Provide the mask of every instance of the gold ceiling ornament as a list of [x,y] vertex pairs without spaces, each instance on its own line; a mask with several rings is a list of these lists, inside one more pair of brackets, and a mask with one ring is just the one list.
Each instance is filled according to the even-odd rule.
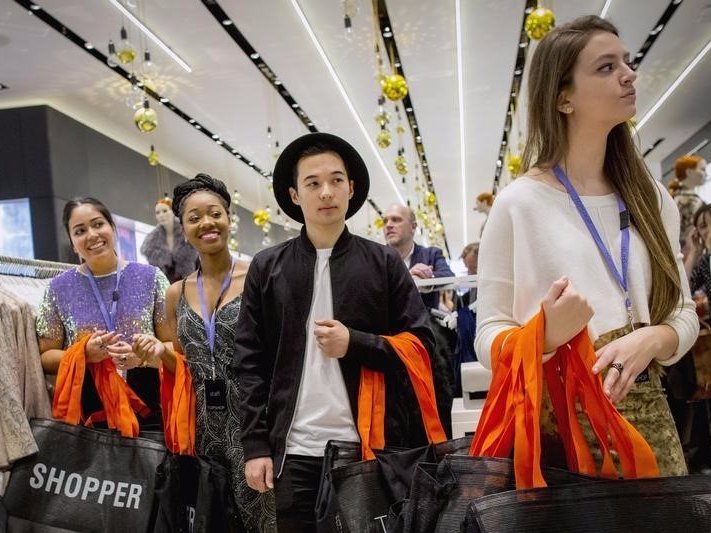
[[271,214],[270,215],[270,210],[268,207],[265,209],[259,209],[253,212],[253,218],[254,224],[260,227],[264,227],[269,222]]
[[444,226],[439,222],[437,222],[434,227],[434,232],[439,236],[443,235],[444,233]]
[[[269,233],[271,229],[271,223],[267,220],[261,227],[263,234],[262,246],[267,247],[272,245],[272,239]],[[269,210],[269,208],[266,209]]]
[[507,154],[507,168],[513,178],[517,177],[520,172],[521,168],[521,163],[522,159],[520,154],[513,152],[509,150]]
[[405,176],[408,172],[408,166],[407,161],[403,153],[396,156],[394,163],[397,171],[401,176]]
[[234,237],[229,239],[228,243],[228,247],[231,251],[236,252],[238,249],[239,245],[239,241],[238,239]]
[[400,74],[395,73],[388,76],[384,76],[381,80],[381,87],[383,95],[393,101],[398,101],[404,98],[408,93],[408,84],[406,79]]
[[150,166],[157,166],[159,162],[159,155],[155,149],[154,145],[150,145],[150,151],[147,157]]
[[385,223],[382,217],[378,216],[379,217],[376,217],[373,223],[373,225],[377,231],[384,227]]
[[384,149],[390,146],[392,142],[392,136],[391,131],[384,127],[381,127],[381,131],[378,134],[376,138],[376,142],[379,147]]
[[121,39],[119,43],[116,47],[116,56],[121,63],[125,65],[132,63],[135,60],[137,53],[136,49],[128,39],[128,36],[126,28],[122,26],[120,33],[120,37]]
[[375,120],[381,127],[385,126],[390,123],[391,118],[391,114],[380,106],[378,112],[374,115]]
[[237,189],[235,188],[232,195],[232,202],[236,207],[236,205],[240,205],[241,200],[241,196]]
[[431,191],[428,191],[425,196],[426,203],[428,207],[432,207],[436,205],[437,199],[435,193]]
[[136,111],[133,118],[136,126],[140,132],[149,133],[155,130],[158,125],[158,120],[157,113],[150,106],[148,99],[144,99],[143,106]]
[[552,10],[542,7],[538,7],[527,16],[524,27],[526,33],[530,39],[539,40],[543,38],[555,25],[555,16]]

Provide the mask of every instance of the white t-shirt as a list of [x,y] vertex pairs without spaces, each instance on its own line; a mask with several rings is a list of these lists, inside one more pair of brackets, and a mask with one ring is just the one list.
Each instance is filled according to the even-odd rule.
[[[595,313],[587,326],[592,341],[602,334],[627,325],[628,321],[623,292],[614,276],[610,272],[588,229],[567,193],[542,182],[522,176],[504,189],[497,197],[481,242],[478,264],[477,331],[474,350],[484,366],[490,367],[490,348],[495,338],[503,329],[524,324],[539,311],[541,301],[554,281],[565,275],[569,276],[578,292],[587,298]],[[665,322],[675,330],[679,339],[677,354],[660,364],[669,365],[681,358],[693,345],[698,333],[698,322],[679,248],[679,211],[665,187],[658,186],[662,222],[676,258],[682,286],[682,296],[677,309]],[[648,297],[653,289],[649,254],[637,230],[631,226],[628,274],[628,287],[635,322],[650,323]],[[619,270],[621,237],[618,205],[614,194],[599,196],[581,196],[582,201]]]
[[318,346],[313,332],[316,320],[333,319],[332,292],[329,259],[333,249],[318,249],[315,267],[313,297],[310,313],[306,324],[307,332],[306,350],[303,370],[294,417],[286,442],[286,453],[300,455],[320,457],[324,455],[324,450],[328,440],[360,441],[351,410],[347,392],[338,359],[326,356]]

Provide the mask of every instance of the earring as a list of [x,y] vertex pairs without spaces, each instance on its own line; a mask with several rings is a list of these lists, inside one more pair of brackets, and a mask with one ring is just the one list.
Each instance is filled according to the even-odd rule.
[[573,107],[571,106],[566,106],[565,110],[563,111],[567,114],[571,114],[573,111]]

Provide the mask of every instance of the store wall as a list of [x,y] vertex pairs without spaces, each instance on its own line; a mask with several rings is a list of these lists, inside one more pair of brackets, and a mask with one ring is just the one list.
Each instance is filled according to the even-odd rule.
[[[93,196],[103,201],[113,213],[149,224],[155,224],[153,209],[158,195],[167,191],[158,191],[156,167],[148,165],[146,155],[134,151],[48,106],[35,106],[23,108],[0,110],[0,199],[29,198],[32,216],[33,240],[36,259],[76,262],[61,221],[62,209],[67,200],[77,196]],[[238,213],[241,219],[238,237],[242,253],[253,255],[262,248],[262,231],[252,223],[252,214],[238,206]],[[187,178],[161,166],[161,174],[170,187],[168,191]],[[274,225],[270,235],[274,243],[280,242],[291,236],[280,226]]]

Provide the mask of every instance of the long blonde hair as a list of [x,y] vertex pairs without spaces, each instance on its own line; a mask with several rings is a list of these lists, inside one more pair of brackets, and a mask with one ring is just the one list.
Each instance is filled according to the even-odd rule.
[[[538,45],[531,61],[528,85],[528,130],[526,143],[522,158],[522,169],[534,168],[547,169],[564,160],[569,148],[566,116],[558,110],[558,99],[561,91],[572,84],[573,69],[580,53],[596,32],[607,32],[618,36],[618,30],[613,24],[597,16],[583,16],[551,31]],[[627,123],[620,123],[608,133],[603,171],[626,204],[633,225],[639,233],[648,251],[651,263],[652,289],[649,301],[650,317],[652,325],[662,323],[676,309],[681,293],[681,281],[675,258],[661,219],[659,194],[656,185],[634,143],[631,130]]]

